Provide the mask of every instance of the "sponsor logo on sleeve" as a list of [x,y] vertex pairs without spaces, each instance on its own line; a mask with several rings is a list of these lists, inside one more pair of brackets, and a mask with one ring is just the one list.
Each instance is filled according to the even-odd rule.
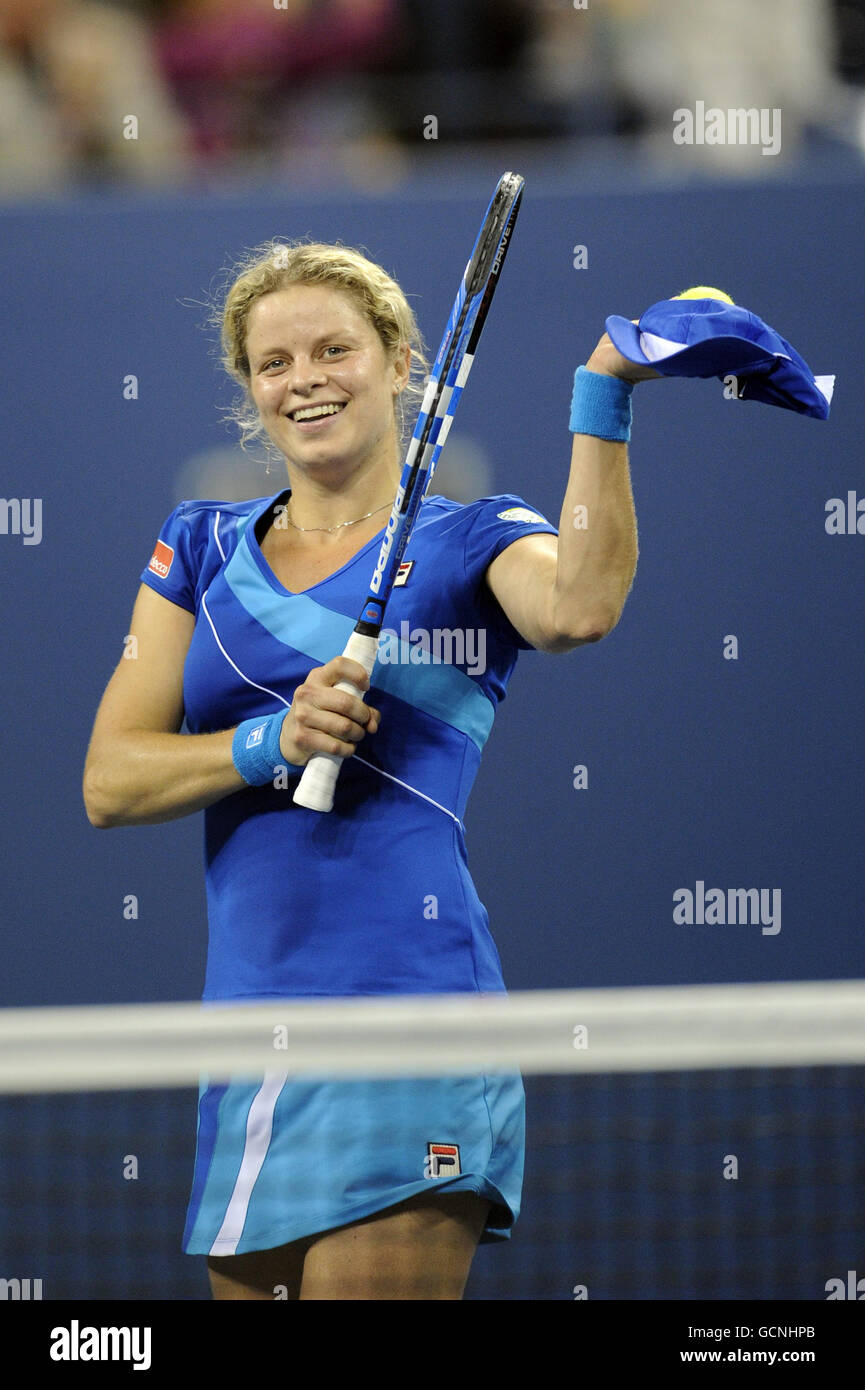
[[497,514],[498,518],[506,521],[513,522],[549,524],[546,518],[541,515],[526,508],[518,507],[511,507]]
[[167,578],[172,564],[175,552],[173,547],[168,546],[162,540],[157,540],[154,552],[149,563],[148,569],[163,579]]

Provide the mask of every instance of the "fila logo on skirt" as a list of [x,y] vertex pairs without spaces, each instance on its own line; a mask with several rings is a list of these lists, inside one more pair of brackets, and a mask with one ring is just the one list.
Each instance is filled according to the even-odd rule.
[[427,1155],[424,1162],[424,1174],[425,1178],[452,1177],[461,1174],[459,1149],[458,1145],[431,1142],[427,1144]]

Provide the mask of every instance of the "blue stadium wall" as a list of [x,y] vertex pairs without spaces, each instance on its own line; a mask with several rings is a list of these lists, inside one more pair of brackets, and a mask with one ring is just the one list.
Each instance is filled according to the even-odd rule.
[[[568,409],[574,368],[588,356],[610,312],[636,317],[645,306],[694,283],[716,283],[771,322],[820,373],[838,373],[829,423],[724,397],[720,382],[651,382],[636,389],[631,464],[641,547],[636,579],[620,623],[607,639],[563,656],[522,654],[490,740],[466,819],[470,864],[488,912],[511,989],[856,977],[864,975],[862,917],[863,534],[827,534],[828,499],[865,496],[860,417],[865,284],[859,263],[865,201],[862,182],[778,182],[772,188],[735,184],[648,191],[544,192],[528,187],[518,230],[453,438],[481,446],[492,462],[491,491],[516,493],[557,522],[569,467]],[[79,787],[95,707],[120,652],[139,578],[189,457],[234,442],[219,414],[232,392],[220,378],[202,304],[218,270],[242,249],[272,235],[306,235],[365,246],[411,293],[427,340],[436,345],[485,200],[486,181],[420,196],[295,200],[289,195],[80,199],[4,210],[0,259],[7,330],[0,336],[0,374],[6,399],[3,496],[43,499],[42,543],[0,534],[4,822],[2,1006],[194,999],[201,991],[206,943],[199,816],[163,826],[98,832],[87,824]],[[677,925],[673,915],[676,889],[710,887],[780,890],[781,924]],[[523,1241],[479,1256],[474,1296],[517,1296],[532,1227]],[[192,1113],[161,1197],[170,1243],[182,1211],[194,1125]],[[168,1255],[175,1296],[203,1297],[200,1262]],[[569,1297],[570,1264],[559,1253],[542,1276],[543,1297]],[[117,1241],[141,1219],[141,1195],[115,1210]],[[75,1267],[54,1250],[57,1296],[76,1289]],[[124,1109],[130,1151],[147,1109]],[[251,495],[276,492],[280,480],[262,470]],[[544,1096],[539,1120],[554,1126],[555,1097]],[[652,1297],[652,1273],[626,1296]],[[138,378],[138,399],[123,399],[127,376]],[[138,918],[123,916],[128,894],[138,897]],[[587,787],[574,788],[576,767],[587,769]],[[738,659],[724,658],[729,636],[738,642]],[[578,246],[587,248],[587,268],[573,265]]]

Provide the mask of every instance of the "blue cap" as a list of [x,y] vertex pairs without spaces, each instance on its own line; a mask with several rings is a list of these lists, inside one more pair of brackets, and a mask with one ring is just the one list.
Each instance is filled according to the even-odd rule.
[[714,298],[661,300],[645,311],[636,324],[620,316],[607,317],[606,329],[617,350],[628,360],[654,368],[661,375],[673,377],[736,377],[738,398],[761,401],[820,419],[828,418],[835,380],[834,376],[815,377],[802,357],[776,331],[747,309]]

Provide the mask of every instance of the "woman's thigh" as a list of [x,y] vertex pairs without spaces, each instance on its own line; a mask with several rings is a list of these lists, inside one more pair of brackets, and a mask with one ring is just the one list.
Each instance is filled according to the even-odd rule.
[[303,1240],[266,1250],[231,1256],[207,1257],[207,1266],[214,1300],[297,1300],[300,1294],[305,1256],[309,1241]]
[[268,1250],[226,1257],[208,1257],[207,1264],[214,1300],[406,1300],[459,1300],[463,1293],[471,1263],[489,1211],[489,1202],[468,1191],[421,1195],[347,1226]]
[[462,1297],[474,1255],[489,1212],[489,1202],[469,1191],[420,1196],[361,1221],[319,1236],[310,1245],[304,1261],[300,1298],[305,1300],[384,1299],[457,1300]]

